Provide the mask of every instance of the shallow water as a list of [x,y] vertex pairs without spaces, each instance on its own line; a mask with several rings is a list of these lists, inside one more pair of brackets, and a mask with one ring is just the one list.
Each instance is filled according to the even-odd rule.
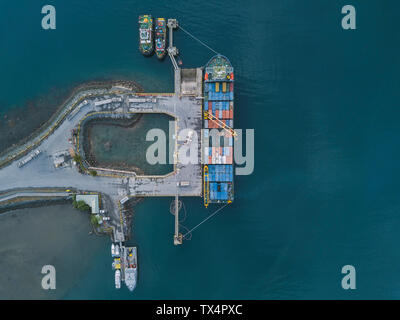
[[[108,243],[108,239],[88,234],[92,231],[88,214],[73,209],[71,204],[25,209],[21,209],[0,214],[0,271],[0,299],[58,299],[63,297],[69,290],[73,288],[91,264],[93,259]],[[56,290],[44,290],[41,285],[43,275],[41,271],[44,265],[53,265],[56,270]]]
[[[125,170],[139,168],[141,174],[152,175],[162,175],[173,171],[173,165],[167,163],[169,158],[169,122],[175,119],[165,114],[141,114],[139,119],[133,126],[126,122],[124,126],[116,125],[119,122],[99,121],[85,124],[91,126],[86,129],[90,136],[90,150],[95,159],[95,166],[108,168]],[[165,164],[159,163],[151,165],[146,158],[148,148],[158,141],[146,141],[146,134],[153,129],[159,129],[164,132],[166,143],[162,144],[165,149]]]

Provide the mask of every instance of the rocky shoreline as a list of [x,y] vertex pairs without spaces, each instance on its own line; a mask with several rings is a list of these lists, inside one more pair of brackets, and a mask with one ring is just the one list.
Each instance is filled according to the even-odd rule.
[[[20,149],[25,145],[28,145],[31,141],[33,146],[35,143],[35,139],[38,139],[46,130],[50,129],[52,124],[55,124],[52,129],[55,129],[63,120],[70,111],[68,108],[82,93],[95,90],[104,90],[119,87],[134,92],[143,92],[142,87],[133,81],[115,81],[102,82],[96,81],[88,82],[75,87],[63,101],[47,121],[39,125],[31,132],[16,142],[0,151],[0,167],[6,166],[9,162],[26,154],[30,151],[30,148],[26,148],[22,153]],[[31,117],[27,115],[28,118],[24,120],[29,122]]]

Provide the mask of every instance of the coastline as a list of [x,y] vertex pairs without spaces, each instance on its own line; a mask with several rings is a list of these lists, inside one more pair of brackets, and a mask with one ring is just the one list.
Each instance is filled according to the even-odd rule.
[[[27,154],[32,148],[28,148],[22,152],[17,150],[38,138],[45,132],[50,129],[50,131],[56,129],[57,127],[57,122],[61,122],[73,109],[79,101],[79,96],[88,91],[108,90],[114,87],[117,88],[134,92],[143,92],[143,89],[140,85],[133,81],[121,80],[112,80],[108,81],[96,81],[86,82],[73,88],[69,94],[46,121],[40,125],[29,134],[11,145],[0,152],[0,168],[4,167],[10,162]],[[69,110],[66,108],[73,103],[73,108]],[[17,152],[17,155],[10,156],[10,153],[14,153]],[[74,100],[78,100],[74,105]],[[52,128],[51,125],[55,123],[56,123]],[[37,145],[35,142],[32,146]]]

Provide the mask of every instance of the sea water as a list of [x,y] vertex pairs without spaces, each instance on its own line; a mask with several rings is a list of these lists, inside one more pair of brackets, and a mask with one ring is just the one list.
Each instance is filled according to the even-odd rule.
[[[144,58],[138,51],[137,17],[141,14],[151,14],[155,17],[177,18],[181,25],[216,51],[227,56],[235,68],[235,128],[255,128],[255,169],[252,175],[235,177],[235,201],[193,232],[191,240],[178,247],[173,246],[173,217],[169,212],[170,198],[145,200],[135,208],[132,244],[138,245],[139,275],[137,288],[132,294],[124,287],[115,291],[109,244],[103,237],[81,261],[76,261],[75,250],[67,253],[75,267],[57,271],[57,279],[72,279],[59,295],[67,299],[139,299],[150,298],[181,299],[186,298],[303,299],[312,298],[333,299],[376,298],[400,298],[400,252],[397,247],[400,240],[400,131],[399,120],[400,28],[397,16],[400,4],[395,1],[364,0],[340,1],[168,1],[50,1],[57,9],[57,30],[41,30],[41,1],[15,1],[2,1],[0,5],[0,118],[13,110],[26,111],[26,101],[94,79],[130,79],[139,82],[147,92],[171,92],[173,88],[173,70],[168,58],[161,62],[154,57]],[[175,45],[179,48],[184,67],[204,66],[213,53],[180,30],[173,34]],[[199,197],[184,199],[187,218],[182,224],[190,229],[219,207],[214,205],[205,210]],[[341,8],[347,4],[354,4],[357,14],[357,30],[343,30]],[[354,265],[357,273],[355,290],[342,290],[342,269],[344,265]],[[83,248],[94,238],[78,227],[70,232],[70,241],[79,236]],[[14,244],[5,237],[0,244],[2,249],[13,248]],[[40,261],[46,264],[48,251],[42,249]],[[42,232],[46,232],[47,219],[37,216],[42,222]],[[11,271],[0,264],[2,277]],[[25,209],[21,215],[35,214],[35,210]],[[29,228],[30,222],[21,218],[20,223]],[[73,220],[74,209],[65,208]],[[63,244],[65,240],[54,237],[52,241]],[[31,272],[41,272],[37,263]],[[54,209],[42,208],[50,216]],[[23,269],[15,264],[15,273]],[[53,254],[61,257],[62,250]]]

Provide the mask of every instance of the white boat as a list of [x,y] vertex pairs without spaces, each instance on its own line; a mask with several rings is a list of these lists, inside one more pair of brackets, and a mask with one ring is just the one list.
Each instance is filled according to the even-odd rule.
[[120,249],[117,243],[115,246],[115,256],[118,257],[120,256]]
[[132,291],[135,289],[137,282],[137,248],[135,247],[126,247],[124,252],[126,260],[126,263],[124,271],[125,275],[125,283],[129,290]]
[[111,254],[114,258],[115,254],[115,246],[112,242],[111,249]]
[[121,287],[121,272],[120,270],[116,270],[115,273],[115,285],[116,289],[120,289]]

